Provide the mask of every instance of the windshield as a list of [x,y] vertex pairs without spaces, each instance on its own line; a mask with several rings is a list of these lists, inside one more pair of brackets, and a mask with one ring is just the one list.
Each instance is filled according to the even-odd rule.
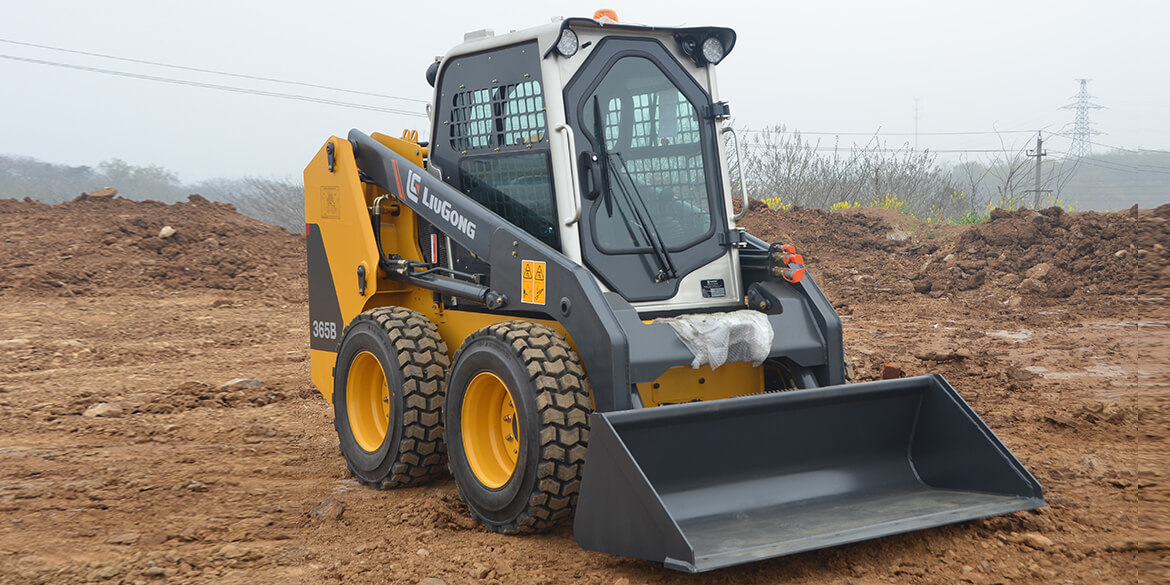
[[[699,120],[695,107],[654,63],[644,57],[626,56],[614,63],[594,91],[587,97],[583,125],[599,151],[608,155],[608,193],[603,193],[604,204],[595,206],[593,226],[598,247],[607,253],[639,252],[652,248],[650,238],[658,237],[667,250],[681,250],[701,240],[708,234],[712,222],[700,143]],[[597,144],[596,128],[604,134],[605,145]]]

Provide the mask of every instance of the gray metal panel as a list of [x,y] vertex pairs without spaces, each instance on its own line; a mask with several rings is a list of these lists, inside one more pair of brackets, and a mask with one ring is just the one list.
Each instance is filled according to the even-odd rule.
[[769,244],[746,232],[743,237],[749,247],[741,251],[740,256],[745,291],[754,284],[774,300],[792,298],[794,294],[803,299],[808,312],[816,326],[823,344],[823,359],[817,363],[825,365],[814,366],[813,370],[820,385],[834,385],[846,383],[845,375],[842,326],[841,319],[808,270],[800,283],[791,283],[771,276],[766,272]]
[[[634,308],[614,293],[607,293],[619,324],[629,339],[630,346],[637,349],[630,357],[630,380],[635,383],[649,382],[655,380],[671,367],[691,364],[694,356],[669,325],[658,323],[644,323]],[[769,356],[774,358],[785,357],[804,367],[823,367],[829,364],[822,333],[805,297],[781,284],[777,284],[773,314],[767,315],[774,334]]]
[[631,355],[629,376],[632,383],[650,382],[658,378],[669,368],[680,365],[690,365],[694,356],[670,326],[658,323],[645,324],[634,308],[617,293],[607,293],[606,296],[614,310],[619,325],[629,340],[630,347],[637,349]]
[[622,494],[606,503],[598,500],[597,505],[606,507],[604,515],[591,514],[588,505],[584,510],[578,506],[574,527],[575,536],[582,547],[595,551],[660,561],[667,558],[691,559],[693,549],[641,470],[635,465],[630,464],[634,459],[604,416],[595,413],[591,419],[591,432],[586,464],[595,482],[605,482],[602,492],[606,494]]
[[771,282],[762,284],[773,292],[774,303],[781,305],[778,313],[775,306],[769,317],[774,333],[770,357],[787,357],[797,364],[806,367],[822,366],[834,364],[826,353],[824,336],[816,317],[816,312],[807,297],[791,287],[784,286],[788,283]]

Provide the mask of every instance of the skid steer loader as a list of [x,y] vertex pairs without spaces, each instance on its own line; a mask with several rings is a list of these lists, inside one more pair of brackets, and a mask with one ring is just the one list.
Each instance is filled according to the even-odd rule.
[[[1040,486],[941,376],[848,384],[840,320],[791,245],[762,241],[735,226],[748,207],[741,175],[733,186],[727,156],[740,148],[716,84],[716,67],[734,49],[736,34],[726,27],[664,28],[621,24],[611,15],[569,19],[505,35],[476,31],[425,71],[435,97],[428,109],[430,140],[358,132],[328,139],[304,172],[313,382],[333,405],[341,450],[351,475],[374,488],[418,485],[449,471],[472,514],[489,530],[510,534],[545,530],[575,513],[574,535],[585,549],[652,560],[690,573],[1044,505]],[[732,203],[736,189],[744,202],[738,213]]]

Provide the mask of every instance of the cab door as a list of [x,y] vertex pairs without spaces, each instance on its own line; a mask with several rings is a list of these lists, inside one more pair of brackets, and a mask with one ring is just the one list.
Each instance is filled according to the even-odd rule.
[[583,199],[580,229],[582,260],[606,286],[633,303],[660,304],[664,301],[685,300],[687,305],[724,305],[737,303],[738,287],[729,250],[716,236],[727,227],[714,120],[703,116],[711,102],[709,96],[658,40],[611,37],[603,39],[565,88],[566,117],[577,133],[577,156]]

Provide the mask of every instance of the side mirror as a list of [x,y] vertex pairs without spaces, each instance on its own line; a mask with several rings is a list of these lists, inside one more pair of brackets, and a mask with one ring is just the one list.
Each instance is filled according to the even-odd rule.
[[601,167],[599,157],[596,153],[589,151],[583,151],[579,158],[578,168],[580,176],[581,190],[583,198],[591,201],[596,199],[601,195],[602,183]]

